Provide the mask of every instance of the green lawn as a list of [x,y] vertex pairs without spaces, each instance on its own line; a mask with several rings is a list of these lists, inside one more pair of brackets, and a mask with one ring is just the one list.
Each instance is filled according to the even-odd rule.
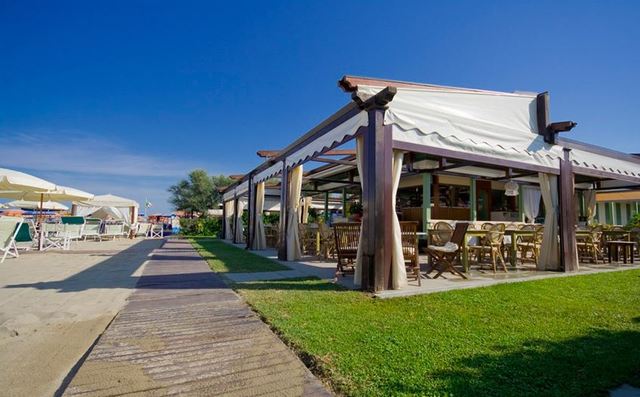
[[290,270],[289,268],[279,263],[223,242],[219,240],[210,238],[191,238],[192,244],[207,262],[213,271],[221,273],[246,273],[276,271]]
[[432,396],[579,396],[606,395],[609,389],[628,382],[640,387],[640,270],[533,281],[381,301],[359,292],[344,290],[328,282],[317,280],[299,280],[241,283],[234,286],[247,300],[299,354],[315,372],[329,381],[340,394],[359,396],[419,395]]

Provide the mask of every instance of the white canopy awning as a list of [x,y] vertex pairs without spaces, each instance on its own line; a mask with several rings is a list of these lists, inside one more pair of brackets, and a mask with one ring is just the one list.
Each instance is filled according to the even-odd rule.
[[100,195],[94,196],[92,200],[78,201],[74,201],[73,204],[78,206],[91,207],[131,207],[138,208],[139,204],[134,200],[121,197],[109,194],[104,195]]
[[[497,158],[548,167],[559,168],[558,160],[562,155],[562,147],[545,143],[542,136],[538,134],[536,115],[536,95],[524,93],[504,93],[488,91],[461,90],[453,88],[411,88],[399,87],[385,114],[385,124],[393,126],[393,136],[394,140]],[[358,85],[358,95],[365,97],[374,95],[385,87],[365,86]]]

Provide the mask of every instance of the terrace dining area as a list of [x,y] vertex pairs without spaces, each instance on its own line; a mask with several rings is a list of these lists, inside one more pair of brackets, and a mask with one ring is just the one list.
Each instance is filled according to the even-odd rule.
[[[574,128],[575,122],[550,122],[548,94],[507,93],[346,76],[338,84],[352,95],[352,102],[286,148],[258,153],[265,161],[223,192],[224,238],[259,253],[274,253],[281,260],[334,269],[337,281],[379,294],[409,294],[599,271],[612,271],[636,266],[640,230],[635,225],[598,224],[596,193],[640,190],[640,158],[557,136]],[[625,219],[634,219],[638,205],[627,207]]]

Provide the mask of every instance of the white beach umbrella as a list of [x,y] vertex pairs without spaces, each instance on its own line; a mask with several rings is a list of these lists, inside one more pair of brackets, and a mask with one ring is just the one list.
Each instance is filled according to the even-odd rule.
[[16,200],[5,204],[8,206],[14,208],[28,209],[39,210],[60,210],[65,211],[70,208],[58,202],[52,201],[46,201],[41,204],[39,201],[20,200]]
[[138,208],[139,204],[134,200],[121,197],[109,194],[104,195],[96,195],[91,199],[79,201],[74,201],[74,205],[89,207],[133,207]]
[[55,189],[44,191],[30,191],[8,190],[0,190],[0,197],[20,200],[33,201],[54,201],[59,202],[63,201],[86,200],[93,199],[94,195],[90,193],[74,188],[63,186],[55,186]]
[[9,191],[40,191],[55,190],[56,185],[43,179],[24,173],[18,171],[2,168],[0,168],[0,190]]

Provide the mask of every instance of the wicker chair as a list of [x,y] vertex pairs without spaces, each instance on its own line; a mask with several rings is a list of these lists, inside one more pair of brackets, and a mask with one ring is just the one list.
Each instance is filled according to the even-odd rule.
[[417,234],[418,226],[418,222],[412,221],[406,221],[404,222],[400,222],[400,226],[402,239],[402,245],[403,255],[406,267],[408,279],[415,279],[418,281],[418,285],[421,286],[421,277],[419,260],[418,243]]
[[353,273],[355,269],[355,262],[357,255],[361,228],[361,224],[356,222],[350,222],[346,223],[335,223],[333,226],[337,259],[337,274]]
[[464,223],[460,222],[457,223],[451,240],[443,246],[429,246],[426,251],[430,258],[433,264],[433,268],[426,273],[429,273],[435,269],[437,273],[434,279],[439,277],[443,272],[448,271],[455,275],[458,275],[465,279],[467,278],[464,274],[455,268],[453,263],[460,254],[462,249],[464,238],[469,225],[469,223]]
[[430,234],[431,240],[431,245],[442,246],[451,240],[453,233],[454,229],[449,223],[445,222],[437,222],[434,226]]
[[325,259],[336,258],[336,248],[334,235],[332,229],[324,223],[319,224],[320,232],[320,236],[321,252]]
[[602,258],[602,252],[601,248],[602,240],[602,227],[598,226],[590,229],[588,233],[581,233],[576,236],[579,260],[582,260],[586,258],[590,259],[593,263],[597,264],[599,259]]
[[493,267],[493,272],[496,273],[496,262],[500,261],[505,272],[507,272],[506,264],[502,254],[502,245],[504,237],[505,225],[503,224],[495,224],[491,229],[487,230],[487,234],[484,238],[480,245],[473,245],[468,247],[470,251],[476,254],[478,261],[481,260],[485,253],[489,254]]

